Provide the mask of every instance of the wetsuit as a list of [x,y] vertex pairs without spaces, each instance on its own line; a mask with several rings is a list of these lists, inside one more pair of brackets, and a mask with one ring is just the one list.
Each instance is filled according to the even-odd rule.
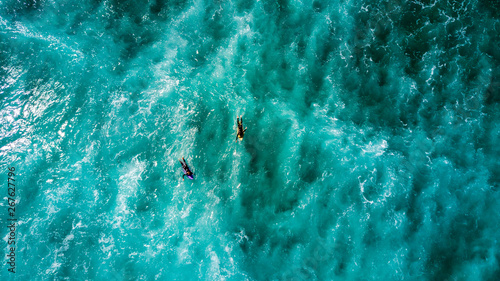
[[247,129],[248,128],[243,129],[242,120],[242,116],[241,118],[237,117],[237,122],[238,130],[237,128],[236,142],[239,137],[241,141],[243,137],[245,132]]
[[183,157],[181,162],[181,160],[179,160],[182,166],[184,174],[183,176],[183,180],[184,180],[184,176],[186,176],[190,179],[194,179],[194,173],[191,172],[184,158]]

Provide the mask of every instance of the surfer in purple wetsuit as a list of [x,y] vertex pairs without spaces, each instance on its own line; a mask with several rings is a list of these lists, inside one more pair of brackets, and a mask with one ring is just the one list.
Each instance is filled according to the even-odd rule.
[[243,129],[242,120],[243,122],[242,117],[238,117],[237,115],[237,127],[236,143],[239,138],[241,142],[242,141],[244,134],[247,129],[248,128]]
[[191,172],[184,158],[181,159],[183,160],[179,159],[179,160],[182,166],[184,174],[183,176],[183,180],[184,180],[184,176],[186,176],[190,179],[194,179],[194,173]]

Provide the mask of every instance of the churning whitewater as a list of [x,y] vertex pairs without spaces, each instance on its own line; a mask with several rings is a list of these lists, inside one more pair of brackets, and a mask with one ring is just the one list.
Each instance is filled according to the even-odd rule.
[[[367,0],[298,1],[110,0],[0,0],[0,157],[2,181],[0,212],[3,259],[0,275],[5,280],[485,280],[497,280],[500,273],[500,2],[492,0],[379,1]],[[237,117],[243,117],[244,138],[237,138]],[[183,157],[190,173],[179,162]]]

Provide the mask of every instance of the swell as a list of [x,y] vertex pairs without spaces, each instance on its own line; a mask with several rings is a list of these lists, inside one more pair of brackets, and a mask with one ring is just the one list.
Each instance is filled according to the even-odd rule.
[[[2,9],[2,79],[2,119],[9,127],[2,131],[2,161],[20,166],[26,194],[19,210],[26,222],[22,228],[26,249],[23,278],[50,273],[60,278],[105,276],[120,279],[135,278],[292,280],[367,279],[421,279],[472,278],[491,281],[498,274],[497,215],[494,210],[498,199],[498,47],[498,7],[486,1],[461,3],[371,2],[257,2],[213,3],[178,1],[95,1],[87,3],[9,2]],[[177,159],[185,156],[197,175],[196,182],[180,182]],[[234,143],[234,116],[243,114],[249,130],[242,143]],[[30,256],[43,261],[29,272]]]

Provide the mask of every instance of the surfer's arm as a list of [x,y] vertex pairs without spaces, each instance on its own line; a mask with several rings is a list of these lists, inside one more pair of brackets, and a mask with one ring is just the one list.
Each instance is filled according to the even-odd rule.
[[247,128],[246,127],[243,131],[243,133],[246,132]]

